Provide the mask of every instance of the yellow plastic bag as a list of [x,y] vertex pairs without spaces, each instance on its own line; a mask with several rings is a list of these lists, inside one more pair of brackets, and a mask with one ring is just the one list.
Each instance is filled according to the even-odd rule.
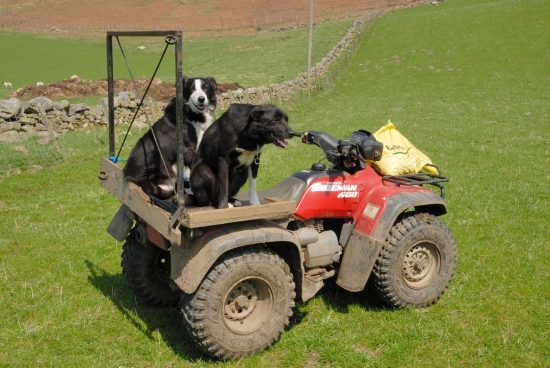
[[433,163],[430,159],[413,145],[397,130],[392,122],[388,120],[388,123],[373,134],[376,139],[384,145],[381,160],[373,163],[376,168],[384,175],[398,175],[414,173],[418,173],[423,169],[432,174],[438,174],[437,170],[431,166],[425,166]]

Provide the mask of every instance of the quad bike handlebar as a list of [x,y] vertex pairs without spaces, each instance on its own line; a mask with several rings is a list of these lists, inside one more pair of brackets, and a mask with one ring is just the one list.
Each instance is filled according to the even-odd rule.
[[376,161],[380,160],[382,153],[383,145],[379,142],[368,132],[364,130],[359,130],[352,133],[348,139],[338,140],[326,132],[313,130],[308,132],[300,133],[291,132],[291,136],[300,136],[304,144],[314,144],[322,149],[328,161],[334,165],[347,171],[356,171],[360,168],[364,168],[366,160]]

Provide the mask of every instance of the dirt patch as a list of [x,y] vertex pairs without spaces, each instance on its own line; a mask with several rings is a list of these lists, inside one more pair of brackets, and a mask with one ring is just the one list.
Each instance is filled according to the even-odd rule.
[[[19,89],[11,96],[23,99],[28,99],[40,96],[47,97],[51,99],[59,99],[76,98],[92,96],[107,96],[107,80],[86,80],[77,78],[73,80],[70,79],[43,85],[38,87],[28,86]],[[154,79],[147,95],[155,100],[166,102],[175,95],[175,86],[171,83],[158,79]],[[134,86],[130,80],[119,79],[114,82],[115,93],[126,91],[134,91]],[[226,84],[218,84],[218,93],[222,93],[244,87],[236,83],[230,83]],[[138,92],[142,95],[146,88],[150,80],[143,78],[136,79],[136,85]]]
[[[93,0],[30,0],[23,2],[19,0],[2,0],[0,4],[0,23],[3,29],[30,32],[48,32],[62,34],[71,34],[102,33],[108,30],[151,30],[174,29],[183,30],[187,36],[216,33],[231,34],[251,33],[264,30],[275,30],[307,24],[309,11],[309,2],[292,0],[203,0],[199,1],[193,0]],[[354,18],[368,10],[397,6],[399,7],[422,2],[417,0],[315,0],[315,21],[331,19]]]

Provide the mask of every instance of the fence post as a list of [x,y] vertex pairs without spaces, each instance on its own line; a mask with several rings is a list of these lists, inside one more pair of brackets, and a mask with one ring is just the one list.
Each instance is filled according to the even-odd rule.
[[312,38],[313,26],[314,4],[314,0],[310,0],[309,19],[309,24],[308,29],[309,27],[308,44],[308,54],[307,75],[307,84],[308,92],[310,89],[311,67],[312,51]]

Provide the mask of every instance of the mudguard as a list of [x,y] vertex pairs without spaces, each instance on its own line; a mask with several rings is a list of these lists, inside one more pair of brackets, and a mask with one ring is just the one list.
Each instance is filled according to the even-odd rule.
[[[170,249],[171,255],[171,278],[181,290],[189,294],[194,293],[210,269],[221,256],[230,250],[249,245],[261,244],[277,246],[288,246],[295,247],[297,255],[301,257],[300,246],[292,232],[278,226],[273,222],[266,220],[260,220],[205,228],[202,235],[185,242],[180,246],[174,246]],[[300,259],[300,264],[304,263]]]
[[[384,205],[381,209],[382,213],[378,217],[374,227],[366,226],[361,222],[370,220],[362,215],[358,220],[345,247],[336,283],[346,290],[354,292],[363,291],[377,259],[384,244],[386,237],[400,214],[413,207],[416,211],[430,212],[438,216],[446,213],[445,200],[432,192],[426,191],[411,191],[396,194],[387,198]],[[365,229],[373,228],[370,234]]]

